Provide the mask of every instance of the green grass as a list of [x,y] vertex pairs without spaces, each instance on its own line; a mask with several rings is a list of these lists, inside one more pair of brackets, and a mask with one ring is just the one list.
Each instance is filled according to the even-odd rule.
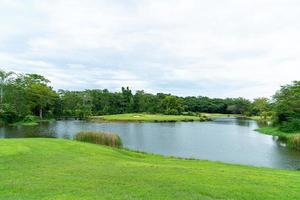
[[215,113],[200,113],[203,115],[209,117],[239,117],[242,115],[238,114],[229,114]]
[[169,158],[153,155],[139,153],[97,145],[61,139],[47,139],[37,138],[35,139],[0,139],[0,199],[6,200],[25,199],[59,199],[63,200],[90,199],[161,199],[165,200],[182,199],[196,199],[211,200],[215,199],[246,200],[277,200],[300,199],[300,171],[280,170],[225,164],[215,162]]
[[286,137],[290,135],[292,135],[292,134],[284,132],[279,130],[278,128],[269,126],[264,126],[266,127],[262,127],[255,130],[258,131],[258,132],[270,135],[282,137]]
[[[246,116],[239,114],[230,114],[214,113],[201,113],[201,114],[206,116],[209,117],[238,117],[242,118],[249,119],[257,121],[265,121],[266,120],[262,118],[263,117],[257,116]],[[270,120],[270,118],[269,118],[265,119],[267,120]]]
[[21,121],[11,124],[14,126],[36,126],[40,124],[37,122],[28,122]]
[[197,117],[199,116],[194,116],[176,115],[172,115],[152,114],[147,114],[135,113],[131,113],[129,114],[122,114],[110,115],[98,116],[90,117],[90,120],[95,121],[122,121],[145,122],[170,122],[189,121],[204,121],[209,120],[205,117],[203,116]]

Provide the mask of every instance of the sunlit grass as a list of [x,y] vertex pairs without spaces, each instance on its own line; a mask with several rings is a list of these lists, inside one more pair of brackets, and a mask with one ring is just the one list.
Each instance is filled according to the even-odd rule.
[[129,114],[119,114],[113,115],[95,116],[90,118],[90,120],[97,122],[98,121],[121,121],[146,122],[174,122],[187,121],[185,122],[192,121],[205,121],[209,119],[205,116],[199,115],[201,116],[195,116],[177,115],[173,115],[153,114],[147,114],[135,113],[131,113]]

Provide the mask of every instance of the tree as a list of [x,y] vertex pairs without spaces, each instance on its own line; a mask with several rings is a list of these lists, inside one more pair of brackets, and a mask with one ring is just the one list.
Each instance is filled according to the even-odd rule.
[[250,115],[250,108],[251,102],[248,100],[244,98],[238,97],[240,98],[233,98],[235,99],[230,98],[226,99],[227,103],[227,110],[229,113],[236,114]]
[[48,87],[49,80],[42,76],[37,74],[25,74],[27,75],[22,75],[18,77],[17,82],[19,84],[25,88],[25,94],[26,92],[28,102],[30,105],[33,113],[38,113],[40,119],[43,119],[44,112],[47,108],[49,110],[53,109],[53,106],[55,101],[58,97],[57,93],[49,86]]
[[183,103],[182,105],[182,100],[175,96],[174,96],[169,95],[165,97],[162,102],[162,106],[164,114],[169,114],[176,115],[181,114],[184,110]]
[[4,87],[10,82],[12,81],[12,75],[14,75],[14,72],[6,72],[2,70],[0,70],[0,102],[2,105],[3,101],[4,91]]
[[271,105],[268,98],[262,97],[254,99],[253,103],[252,104],[252,112],[254,115],[258,115],[262,118],[266,119],[270,114],[271,109]]
[[133,96],[132,92],[129,88],[129,87],[124,88],[124,87],[121,88],[122,94],[121,92],[122,96],[122,108],[124,109],[123,113],[124,112],[128,113],[133,112],[134,103],[133,102]]
[[46,107],[52,105],[57,97],[57,95],[51,88],[46,85],[34,83],[35,84],[30,85],[29,90],[31,98],[32,96],[32,101],[35,102],[35,106],[37,107],[39,111],[39,115],[40,119],[43,119],[43,112]]
[[274,109],[276,118],[275,122],[280,126],[282,130],[289,132],[298,131],[300,130],[300,81],[295,81],[291,84],[285,85],[281,87],[281,88],[274,96],[275,105]]

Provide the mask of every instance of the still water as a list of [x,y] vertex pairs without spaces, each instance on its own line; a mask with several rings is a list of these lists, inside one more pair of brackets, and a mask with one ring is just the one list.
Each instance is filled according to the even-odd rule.
[[242,120],[234,118],[229,118],[217,118],[212,121],[206,122],[188,122],[164,123],[96,123],[74,120],[69,120],[46,123],[42,123],[38,126],[31,127],[27,126],[10,127],[0,128],[0,138],[36,137],[42,135],[51,137],[66,138],[72,139],[75,133],[83,130],[102,131],[116,133],[121,137],[124,147],[151,153],[188,158],[193,158],[231,163],[277,168],[300,169],[300,152],[289,149],[280,144],[275,137],[258,133],[254,131],[258,126],[256,122],[251,120]]

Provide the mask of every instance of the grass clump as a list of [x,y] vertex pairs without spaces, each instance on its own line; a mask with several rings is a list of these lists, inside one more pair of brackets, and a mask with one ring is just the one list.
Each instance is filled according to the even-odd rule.
[[85,142],[96,144],[99,144],[114,147],[120,147],[122,146],[122,142],[120,137],[118,135],[110,133],[99,132],[87,131],[84,131],[77,133],[74,138],[75,140]]
[[300,134],[296,134],[294,135],[293,135],[289,137],[288,136],[287,142],[288,146],[297,150],[300,150]]

